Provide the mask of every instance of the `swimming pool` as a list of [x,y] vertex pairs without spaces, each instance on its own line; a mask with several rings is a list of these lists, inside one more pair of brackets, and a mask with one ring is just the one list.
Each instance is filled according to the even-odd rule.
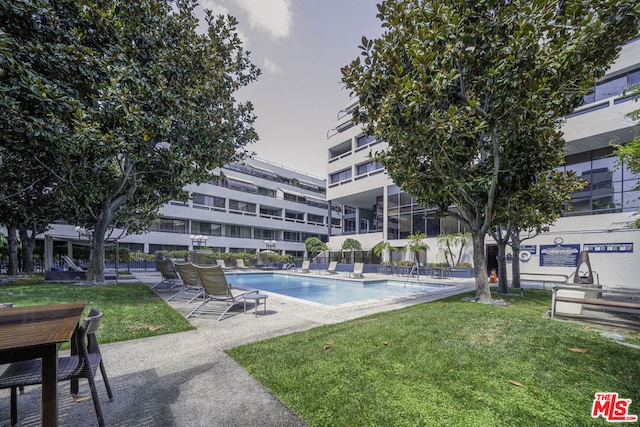
[[276,293],[318,303],[332,305],[365,300],[393,296],[398,296],[444,289],[447,285],[407,283],[405,287],[404,281],[380,280],[354,281],[331,277],[305,276],[277,273],[226,273],[228,282],[235,285]]

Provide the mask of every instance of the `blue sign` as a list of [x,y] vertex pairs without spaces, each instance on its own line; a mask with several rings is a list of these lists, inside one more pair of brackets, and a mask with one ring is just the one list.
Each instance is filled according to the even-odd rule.
[[633,253],[633,243],[599,243],[595,244],[583,244],[583,250],[593,253]]
[[535,245],[521,245],[520,247],[520,251],[526,251],[533,255],[537,254],[537,246]]
[[578,262],[580,250],[580,244],[560,244],[558,245],[540,245],[540,266],[549,267],[576,267]]

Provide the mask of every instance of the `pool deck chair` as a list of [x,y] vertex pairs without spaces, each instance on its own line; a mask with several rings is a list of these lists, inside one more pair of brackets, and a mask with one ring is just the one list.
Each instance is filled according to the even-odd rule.
[[300,268],[295,270],[295,272],[300,273],[309,273],[310,271],[310,261],[308,260],[304,260],[306,261],[303,261],[301,266]]
[[75,264],[75,262],[68,256],[62,256],[63,261],[68,265],[71,270],[71,271],[78,272],[84,272],[85,270]]
[[248,270],[251,268],[247,266],[246,266],[244,262],[244,259],[240,258],[239,258],[237,259],[236,260],[237,268],[241,270]]
[[328,275],[329,274],[337,274],[336,267],[337,269],[337,261],[334,261],[330,262],[328,267],[326,271]]
[[219,314],[217,320],[220,321],[229,310],[235,305],[244,301],[242,296],[252,293],[259,293],[259,290],[241,290],[233,289],[227,282],[225,275],[220,266],[195,266],[195,269],[204,288],[204,300],[185,317],[189,318],[198,312]]
[[356,278],[364,278],[363,272],[364,264],[362,263],[354,263],[353,271],[350,275],[351,277]]
[[178,292],[166,300],[170,301],[178,297],[189,298],[189,304],[193,301],[204,294],[204,291],[196,271],[194,264],[189,262],[185,263],[173,263],[183,283],[183,288]]
[[232,270],[235,268],[231,267],[227,267],[224,260],[220,259],[216,260],[217,265],[221,267],[223,270],[224,271]]
[[166,287],[167,290],[171,290],[177,287],[182,285],[182,281],[176,270],[172,261],[170,260],[160,260],[156,261],[156,265],[162,277],[161,281],[151,286],[151,289],[155,289],[161,287]]

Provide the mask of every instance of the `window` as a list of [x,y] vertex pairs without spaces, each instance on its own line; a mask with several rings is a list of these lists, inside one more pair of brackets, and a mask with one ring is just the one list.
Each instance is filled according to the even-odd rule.
[[281,210],[272,208],[265,207],[261,206],[260,209],[260,216],[263,217],[277,219],[281,219],[282,215]]
[[242,180],[238,178],[227,177],[226,180],[228,189],[235,190],[254,194],[258,193],[258,188],[253,182],[249,181]]
[[285,211],[285,220],[287,221],[303,223],[304,221],[304,213],[291,211]]
[[301,235],[299,232],[295,232],[285,231],[284,234],[284,241],[295,242],[301,242]]
[[162,218],[153,223],[150,227],[149,231],[165,232],[183,234],[187,234],[186,224],[185,220]]
[[275,240],[276,238],[276,234],[275,230],[266,229],[254,228],[254,239],[271,240]]
[[324,223],[324,216],[312,214],[308,214],[307,217],[308,223],[318,224],[319,225],[323,225]]
[[258,187],[258,194],[263,195],[269,197],[275,198],[276,196],[276,192],[275,190],[262,187]]
[[192,221],[191,226],[191,234],[199,234],[211,236],[221,236],[222,227],[221,224],[210,223],[204,222]]
[[618,95],[622,94],[626,88],[627,80],[627,76],[624,76],[613,79],[597,84],[595,90],[595,100],[597,101],[609,98]]
[[344,181],[351,179],[352,175],[352,171],[350,168],[330,175],[330,183],[336,183]]
[[357,146],[360,147],[368,144],[375,141],[375,137],[370,135],[362,135],[358,137],[357,138],[356,143],[357,141]]
[[229,211],[243,212],[255,214],[256,210],[256,204],[247,202],[234,200],[230,199],[229,202]]
[[356,167],[357,171],[357,175],[361,175],[366,174],[373,171],[378,170],[383,168],[383,165],[380,163],[375,161],[371,161],[366,163],[361,164]]
[[225,205],[226,199],[204,194],[194,193],[192,197],[194,206],[198,205],[201,206],[212,207],[216,210],[225,210]]
[[226,225],[225,228],[225,237],[246,238],[251,238],[251,227],[240,226]]

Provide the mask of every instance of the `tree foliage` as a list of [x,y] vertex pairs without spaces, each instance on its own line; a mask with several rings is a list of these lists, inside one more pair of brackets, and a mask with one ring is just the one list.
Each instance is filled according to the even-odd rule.
[[[633,140],[623,145],[616,145],[616,153],[621,163],[625,165],[628,170],[637,175],[640,175],[640,137],[638,137]],[[630,113],[629,117],[636,121],[639,126],[640,124],[640,108]],[[635,86],[633,96],[640,97],[640,86]],[[640,228],[640,218],[638,218],[632,225],[636,228]],[[640,184],[633,189],[636,190],[640,190]]]
[[407,248],[413,255],[416,263],[420,267],[420,253],[429,249],[428,244],[423,240],[427,237],[425,233],[416,233],[408,236],[407,241]]
[[108,230],[117,227],[134,230],[144,228],[163,204],[172,199],[186,199],[182,189],[188,183],[206,182],[212,169],[243,157],[246,144],[257,140],[251,103],[236,102],[234,92],[258,78],[259,71],[251,62],[237,35],[235,18],[208,14],[202,28],[193,14],[195,0],[119,2],[96,0],[24,0],[16,2],[1,1],[3,21],[0,36],[3,111],[0,122],[3,131],[2,146],[54,173],[57,185],[72,194],[73,205],[66,214],[67,219],[91,231],[92,241],[88,278],[103,279],[104,240]]
[[360,242],[357,240],[352,238],[348,238],[343,241],[341,249],[346,250],[362,250],[362,246]]
[[311,258],[315,257],[319,253],[328,249],[326,243],[321,241],[318,237],[310,237],[305,240],[305,247],[307,252]]
[[343,69],[343,82],[358,95],[358,106],[354,111],[354,120],[365,124],[366,131],[389,145],[375,155],[396,184],[416,198],[421,205],[437,208],[441,215],[449,214],[461,220],[472,234],[477,298],[490,300],[484,252],[484,238],[494,220],[496,203],[508,194],[528,188],[541,172],[561,166],[564,142],[559,129],[563,118],[582,102],[583,95],[616,56],[621,44],[637,34],[640,5],[625,0],[513,1],[487,0],[472,2],[461,0],[426,1],[412,0],[387,0],[377,7],[385,33],[376,40],[362,39],[361,56]]

